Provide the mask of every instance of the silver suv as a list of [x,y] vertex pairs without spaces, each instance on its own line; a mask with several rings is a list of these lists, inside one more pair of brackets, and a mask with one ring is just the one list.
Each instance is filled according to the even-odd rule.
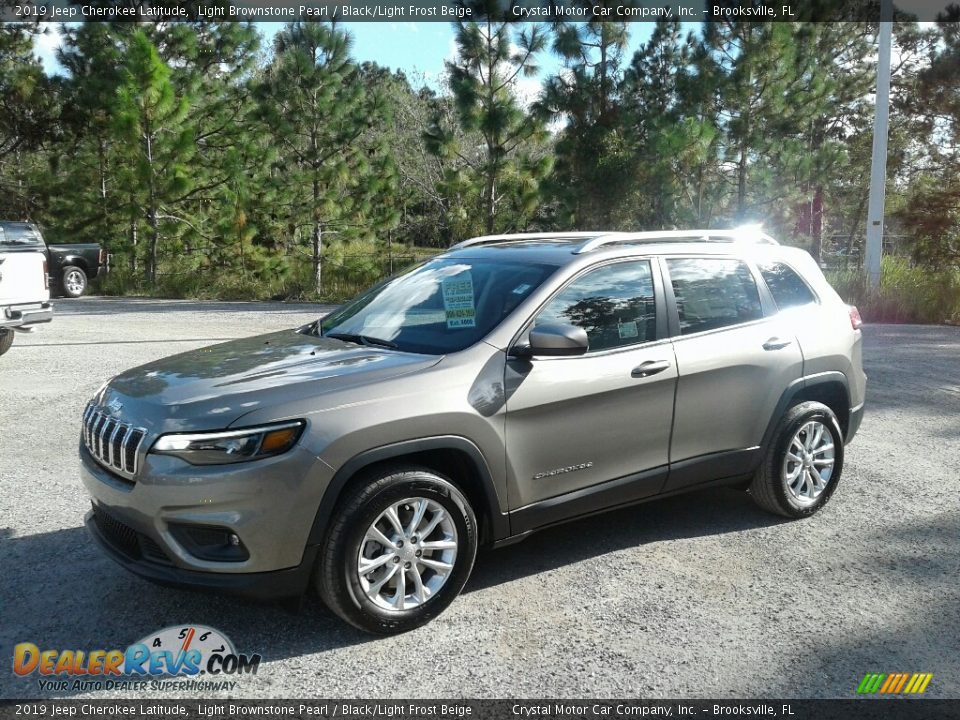
[[98,391],[83,415],[81,474],[94,503],[86,524],[105,550],[128,569],[156,582],[264,595],[300,594],[311,584],[341,618],[369,632],[391,634],[420,626],[445,609],[462,589],[471,571],[478,545],[505,545],[541,528],[600,511],[716,484],[741,486],[766,510],[793,518],[809,517],[828,501],[840,481],[845,447],[860,425],[864,401],[860,317],[837,296],[809,255],[753,231],[687,231],[683,232],[538,234],[477,238],[372,288],[330,315],[305,327],[230,342],[173,356],[120,374]]

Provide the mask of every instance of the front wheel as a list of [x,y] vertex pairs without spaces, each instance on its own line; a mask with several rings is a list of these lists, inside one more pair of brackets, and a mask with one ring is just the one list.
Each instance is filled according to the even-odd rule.
[[339,507],[320,556],[316,577],[317,588],[324,602],[344,620],[365,631],[383,635],[405,632],[425,624],[442,612],[459,594],[471,572],[477,549],[476,517],[466,497],[447,479],[429,469],[409,466],[386,468],[359,479]]
[[14,338],[14,331],[7,329],[0,330],[0,356],[6,353],[12,346]]
[[802,518],[812,515],[826,504],[834,492],[841,477],[844,456],[843,437],[837,418],[830,408],[818,402],[809,401],[800,403],[788,409],[777,425],[762,464],[750,485],[749,492],[758,505],[771,512],[793,518]]
[[75,266],[67,266],[62,270],[61,285],[64,295],[71,298],[78,298],[82,296],[86,290],[88,281],[87,275],[82,268]]

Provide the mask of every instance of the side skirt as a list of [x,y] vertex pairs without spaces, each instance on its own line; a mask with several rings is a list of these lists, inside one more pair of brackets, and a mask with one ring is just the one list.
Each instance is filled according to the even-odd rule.
[[537,530],[600,513],[684,493],[716,486],[739,485],[751,476],[760,462],[761,452],[759,447],[741,450],[715,453],[627,476],[533,503],[510,513],[511,535],[495,542],[493,547],[500,547],[515,543]]

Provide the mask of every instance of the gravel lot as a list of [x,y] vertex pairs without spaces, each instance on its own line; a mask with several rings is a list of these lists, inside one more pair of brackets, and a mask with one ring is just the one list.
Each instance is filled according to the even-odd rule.
[[259,652],[265,658],[258,675],[242,678],[232,697],[751,697],[851,697],[864,672],[934,672],[927,696],[960,697],[960,328],[876,325],[865,327],[869,406],[860,433],[848,451],[841,487],[823,513],[803,522],[785,522],[756,509],[745,495],[727,490],[696,493],[580,521],[535,535],[519,545],[482,554],[463,596],[437,622],[401,637],[374,640],[342,624],[316,601],[262,604],[157,587],[133,577],[102,555],[81,526],[89,502],[77,477],[75,456],[81,408],[101,383],[121,370],[178,351],[303,323],[326,310],[318,306],[269,304],[86,299],[58,302],[55,321],[30,336],[21,335],[0,364],[0,682],[0,698],[38,697],[36,679],[17,680],[8,669],[14,643],[29,641],[46,648],[121,648],[152,631],[174,624],[200,623],[224,630],[241,652]]

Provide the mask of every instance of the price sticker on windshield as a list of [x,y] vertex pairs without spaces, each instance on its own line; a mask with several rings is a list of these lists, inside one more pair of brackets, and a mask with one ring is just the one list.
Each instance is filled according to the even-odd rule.
[[447,327],[451,329],[476,327],[476,314],[472,276],[467,272],[450,277],[444,278],[442,282],[443,300]]

